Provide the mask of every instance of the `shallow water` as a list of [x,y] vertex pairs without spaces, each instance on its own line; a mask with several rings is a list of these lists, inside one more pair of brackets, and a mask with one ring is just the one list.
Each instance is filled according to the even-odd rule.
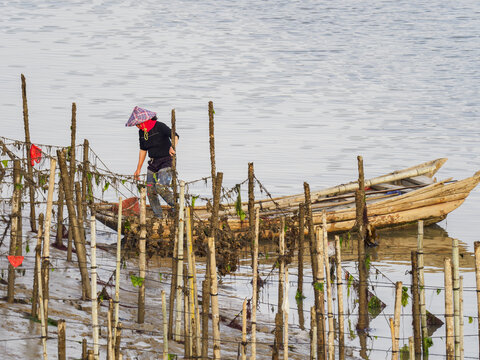
[[[221,1],[119,2],[97,0],[82,2],[1,1],[0,11],[8,16],[0,19],[0,94],[0,136],[23,139],[20,73],[26,76],[32,142],[42,144],[68,145],[70,140],[71,102],[77,103],[77,142],[87,138],[93,149],[113,171],[125,174],[134,173],[138,155],[137,131],[123,126],[135,104],[156,111],[162,121],[169,123],[171,109],[176,108],[177,128],[181,138],[178,150],[179,174],[186,181],[210,175],[207,101],[214,101],[217,170],[224,172],[224,186],[231,187],[247,178],[247,162],[254,162],[256,175],[273,195],[301,193],[306,180],[314,190],[356,179],[356,155],[363,155],[366,176],[371,177],[439,157],[450,158],[438,174],[438,178],[464,178],[480,170],[478,71],[480,24],[478,20],[480,4],[471,0],[448,3],[440,1],[385,1],[376,3],[349,1],[335,4],[312,1],[236,2]],[[480,191],[476,188],[463,205],[439,225],[449,233],[443,243],[457,237],[471,254],[478,237],[477,217],[480,212]],[[408,260],[382,258],[377,264],[392,281],[409,280],[405,273]],[[442,277],[433,265],[427,281],[441,284]],[[476,316],[473,297],[466,304],[465,313]],[[474,286],[474,276],[465,268],[465,286]],[[385,321],[374,325],[378,331],[389,331]],[[432,295],[431,302],[435,307],[443,304]],[[477,356],[474,345],[468,355]],[[465,334],[475,334],[473,327]]]

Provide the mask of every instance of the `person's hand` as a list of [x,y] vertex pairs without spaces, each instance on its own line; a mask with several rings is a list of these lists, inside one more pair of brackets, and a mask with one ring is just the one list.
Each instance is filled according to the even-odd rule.
[[172,146],[171,148],[170,146],[169,152],[170,156],[176,155],[175,154],[176,152],[175,151]]
[[134,174],[134,178],[135,180],[139,180],[139,178],[140,170],[136,170]]

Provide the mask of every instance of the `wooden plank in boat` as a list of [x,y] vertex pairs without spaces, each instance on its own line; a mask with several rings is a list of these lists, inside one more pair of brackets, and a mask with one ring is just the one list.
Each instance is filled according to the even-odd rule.
[[422,175],[420,176],[412,177],[404,180],[404,183],[409,185],[428,185],[434,183],[434,180],[431,178],[427,176]]

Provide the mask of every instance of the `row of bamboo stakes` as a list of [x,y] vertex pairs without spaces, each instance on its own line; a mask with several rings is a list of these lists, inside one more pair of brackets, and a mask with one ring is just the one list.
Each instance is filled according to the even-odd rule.
[[[208,315],[210,303],[212,309],[213,359],[220,359],[220,342],[217,276],[215,262],[215,230],[218,226],[218,214],[219,198],[223,173],[216,172],[214,138],[213,103],[209,101],[209,119],[212,189],[214,203],[211,221],[211,233],[208,239],[207,275],[202,287],[202,321],[200,317],[196,286],[195,256],[192,249],[191,220],[190,209],[184,206],[184,184],[180,184],[180,199],[176,208],[178,223],[176,227],[174,254],[172,268],[174,274],[170,296],[169,316],[167,321],[165,292],[162,292],[162,310],[164,322],[164,345],[163,358],[168,359],[168,339],[181,340],[182,293],[187,294],[184,306],[185,356],[208,358]],[[67,166],[65,151],[57,151],[61,177],[58,204],[61,213],[65,201],[68,211],[70,228],[67,255],[67,260],[71,261],[72,242],[75,246],[82,283],[82,298],[92,300],[92,316],[93,358],[97,359],[99,355],[97,300],[96,296],[95,223],[93,212],[90,224],[92,233],[91,246],[91,283],[88,273],[86,255],[84,222],[87,187],[88,155],[88,140],[84,141],[84,157],[82,184],[74,183],[75,156],[76,106],[72,103],[72,131],[70,153],[70,170]],[[311,359],[331,359],[335,358],[334,349],[333,306],[328,255],[328,236],[325,230],[325,221],[322,227],[313,228],[309,185],[304,183],[305,203],[300,206],[298,214],[304,214],[306,221],[299,221],[307,226],[314,280],[315,305],[311,310]],[[40,258],[40,245],[36,249],[36,265],[32,314],[39,315],[42,323],[42,339],[44,358],[46,359],[46,349],[48,309],[49,241],[56,160],[51,158],[46,217],[40,216],[37,244],[45,227],[43,252]],[[458,240],[454,240],[452,259],[445,259],[446,352],[448,358],[462,358],[463,352],[461,293],[463,279],[459,276],[458,263]],[[418,250],[412,253],[412,278],[414,333],[411,349],[414,358],[419,358],[422,348],[425,354],[427,336],[423,264],[423,225],[419,221]],[[282,230],[279,241],[279,272],[278,313],[275,320],[275,338],[272,357],[277,359],[283,347],[283,359],[288,359],[288,270],[284,261],[284,231]],[[359,270],[359,321],[357,325],[358,332],[365,332],[368,327],[367,296],[367,285],[363,239],[366,230],[362,215],[365,210],[364,195],[363,159],[358,156],[359,172],[359,189],[357,193],[357,229],[360,234],[358,250]],[[253,165],[249,163],[249,220],[252,243],[253,291],[252,300],[251,360],[256,358],[256,306],[258,267],[258,211],[253,206]],[[118,321],[121,230],[121,205],[119,211],[119,231],[117,245],[115,300],[109,304],[107,350],[109,360],[121,358],[119,351],[115,351],[122,325]],[[12,234],[9,253],[15,255],[21,254],[22,248],[16,244],[21,235],[21,190],[15,185],[12,200]],[[344,358],[344,330],[340,243],[335,236],[339,328],[340,359]],[[145,188],[141,190],[141,201],[139,255],[139,276],[144,280],[146,268]],[[392,358],[397,359],[399,355],[400,302],[402,283],[396,282],[395,319],[391,319],[392,329]],[[22,74],[22,90],[26,145],[31,144],[28,126],[28,112],[25,79]],[[143,323],[145,315],[145,285],[143,281],[138,294],[138,323]],[[299,293],[303,292],[303,231],[300,231],[299,258]],[[32,231],[36,231],[33,181],[29,181],[30,207],[30,218]],[[242,320],[242,359],[246,357],[247,350],[246,331],[246,302],[244,302]],[[475,248],[477,275],[477,294],[480,314],[480,245],[476,241]],[[13,303],[15,274],[13,267],[9,265],[7,301]],[[20,164],[17,159],[14,163],[14,184],[20,184]],[[188,266],[184,269],[184,236],[185,224],[187,228],[187,254]],[[172,109],[172,134],[175,134],[175,111]],[[323,289],[326,284],[327,298],[327,316],[325,316],[325,294]],[[28,178],[33,179],[31,164],[28,160]],[[176,177],[174,172],[174,190],[176,191]],[[185,287],[181,287],[182,279],[186,279]],[[57,241],[61,241],[61,237],[57,231]],[[173,305],[176,299],[176,309]],[[184,216],[186,210],[186,224]]]

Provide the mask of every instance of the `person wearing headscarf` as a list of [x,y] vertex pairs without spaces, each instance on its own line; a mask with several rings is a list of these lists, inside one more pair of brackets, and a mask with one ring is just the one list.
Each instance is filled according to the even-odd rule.
[[142,167],[147,155],[149,156],[147,171],[147,195],[152,209],[156,217],[163,218],[162,209],[158,195],[162,197],[169,206],[174,207],[174,196],[171,188],[172,174],[172,160],[179,137],[177,133],[175,134],[174,147],[172,147],[171,130],[166,124],[157,120],[156,113],[150,111],[136,106],[125,126],[136,126],[139,130],[139,143],[140,147],[138,163],[133,177],[138,180]]

